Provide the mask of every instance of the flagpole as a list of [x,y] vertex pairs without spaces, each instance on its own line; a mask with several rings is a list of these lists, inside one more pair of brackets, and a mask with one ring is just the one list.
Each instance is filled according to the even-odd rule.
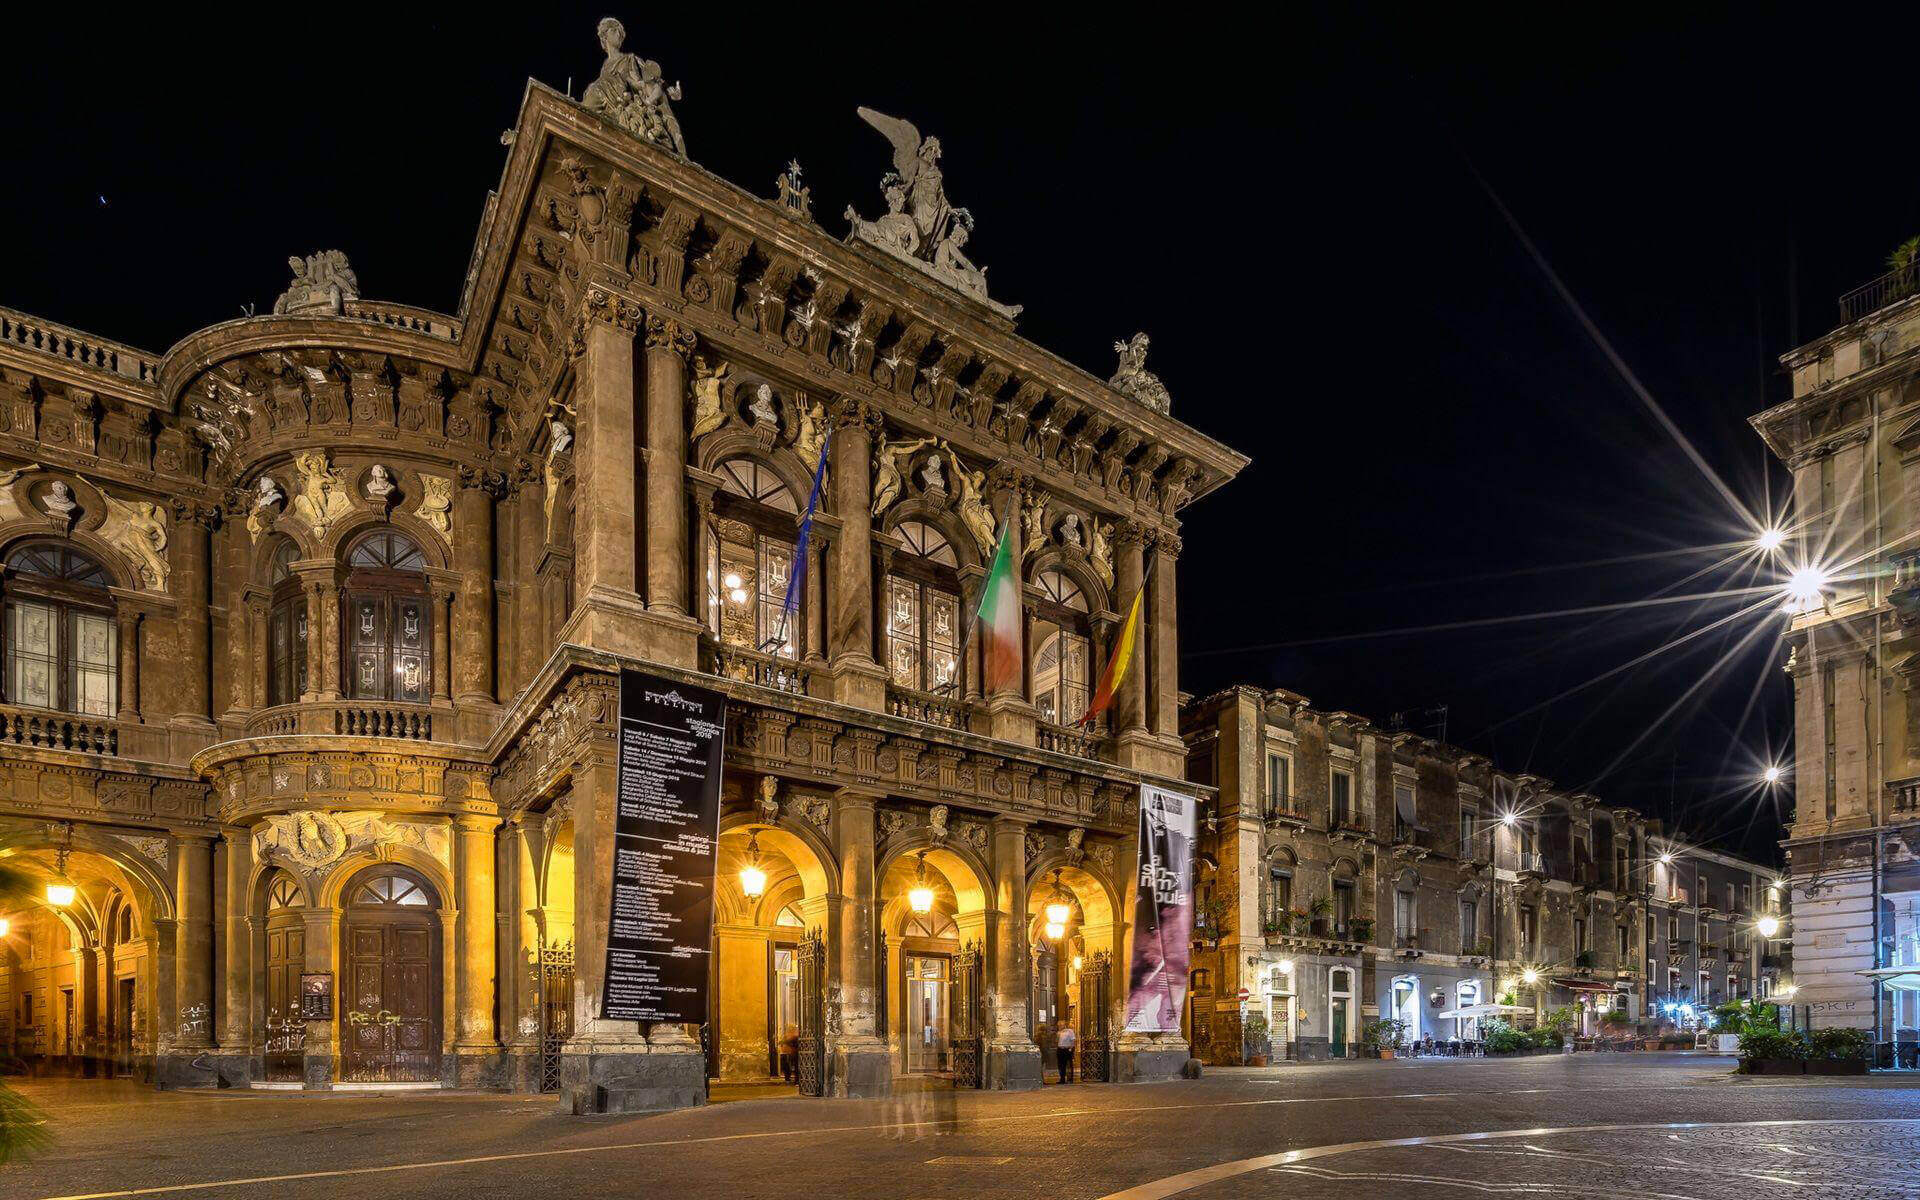
[[[973,597],[967,607],[968,614],[956,654],[957,659],[963,672],[967,661],[967,652],[979,618],[979,606],[991,577],[991,556],[996,553],[1000,540],[1004,539],[1012,522],[1014,505],[1010,505],[1008,513],[1000,524],[994,545],[989,551],[989,571],[983,576],[980,592]],[[955,678],[933,690],[933,694],[942,695],[957,689],[961,682],[961,675],[957,673]]]

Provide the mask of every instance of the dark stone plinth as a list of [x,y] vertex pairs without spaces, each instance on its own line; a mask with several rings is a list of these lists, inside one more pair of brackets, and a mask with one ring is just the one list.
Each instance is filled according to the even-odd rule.
[[197,1087],[217,1087],[221,1080],[215,1061],[217,1055],[211,1049],[195,1052],[172,1051],[157,1056],[155,1066],[155,1085],[162,1090]]
[[842,1098],[867,1098],[884,1097],[892,1094],[892,1057],[884,1047],[863,1047],[836,1047],[832,1051],[829,1063],[830,1095]]
[[987,1050],[985,1079],[987,1087],[996,1090],[1026,1090],[1040,1088],[1043,1083],[1043,1067],[1040,1052],[1036,1046],[1023,1047],[988,1046]]
[[334,1061],[331,1054],[307,1052],[303,1059],[303,1085],[306,1090],[329,1091],[333,1089],[333,1071]]
[[1122,1083],[1153,1082],[1180,1078],[1191,1054],[1185,1046],[1169,1047],[1148,1047],[1118,1050],[1114,1055],[1114,1081]]
[[705,1059],[696,1049],[688,1051],[597,1052],[564,1052],[561,1059],[560,1110],[574,1115],[645,1112],[698,1106],[707,1103]]

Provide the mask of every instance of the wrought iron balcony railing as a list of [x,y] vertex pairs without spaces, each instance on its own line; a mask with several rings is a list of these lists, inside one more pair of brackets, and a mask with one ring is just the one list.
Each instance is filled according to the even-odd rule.
[[1920,292],[1920,262],[1889,272],[1843,295],[1838,299],[1842,323],[1851,323],[1891,304]]

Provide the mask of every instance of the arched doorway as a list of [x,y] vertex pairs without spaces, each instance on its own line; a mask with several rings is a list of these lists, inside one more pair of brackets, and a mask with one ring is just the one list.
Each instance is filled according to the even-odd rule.
[[955,1075],[957,1080],[975,1087],[982,1071],[986,1017],[984,969],[986,958],[986,876],[955,849],[929,846],[892,855],[880,875],[883,1035],[888,1038],[897,1075]]
[[299,884],[283,870],[269,880],[267,895],[266,947],[267,976],[266,1036],[263,1049],[265,1078],[269,1082],[295,1082],[303,1080],[306,1024],[301,1015],[299,984],[305,965],[305,896]]
[[384,863],[358,874],[346,887],[343,933],[340,1039],[342,1050],[341,1079],[345,1082],[435,1082],[440,1078],[442,973],[439,898],[430,884],[413,870]]
[[816,1015],[824,1001],[823,989],[803,995],[801,960],[810,931],[825,930],[829,871],[809,839],[790,828],[731,817],[721,833],[718,858],[709,1037],[709,1076],[724,1083],[766,1085],[771,1081],[799,1083],[798,1038],[811,1019],[803,1019],[802,1006],[811,1001]]

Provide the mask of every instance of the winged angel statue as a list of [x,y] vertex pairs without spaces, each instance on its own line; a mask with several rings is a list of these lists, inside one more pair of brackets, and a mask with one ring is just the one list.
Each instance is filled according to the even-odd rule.
[[852,224],[852,235],[904,260],[1011,317],[1020,311],[1019,307],[996,304],[988,296],[985,268],[976,266],[963,251],[974,224],[969,210],[952,205],[945,194],[940,141],[935,137],[923,137],[913,123],[860,106],[857,114],[892,143],[894,168],[881,180],[888,211],[874,222],[862,219],[850,205],[844,214]]

